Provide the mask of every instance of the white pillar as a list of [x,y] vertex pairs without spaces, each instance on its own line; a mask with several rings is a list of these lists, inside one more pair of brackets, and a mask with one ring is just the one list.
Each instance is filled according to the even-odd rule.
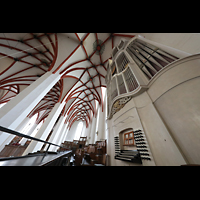
[[[50,113],[42,126],[38,132],[35,137],[42,140],[46,140],[46,139],[48,135],[52,129],[57,119],[63,108],[65,104],[65,102],[62,103],[62,105],[60,102],[56,103],[54,107]],[[41,148],[44,143],[40,142],[39,142],[32,140],[28,147],[27,148],[24,152],[23,155],[25,155],[29,153],[34,152],[41,149]]]
[[[61,131],[64,124],[64,121],[66,117],[62,116],[61,116],[57,124],[56,123],[56,127],[55,127],[51,136],[48,141],[52,143],[55,143],[56,145],[56,142],[59,136]],[[53,151],[53,148],[54,150],[56,146],[51,145],[49,149],[49,151]],[[46,150],[47,146],[47,144],[45,148]]]
[[31,119],[29,117],[25,117],[25,119],[19,124],[15,130],[15,131],[20,132],[25,126],[29,121]]
[[99,117],[98,124],[96,125],[97,127],[98,134],[96,138],[96,141],[99,141],[101,139],[105,139],[105,123],[106,111],[105,102],[106,104],[105,99],[104,97],[103,109],[103,113],[102,110],[102,109],[100,106],[98,111]]
[[86,146],[87,145],[90,143],[90,139],[88,138],[90,138],[90,134],[92,125],[92,122],[90,121],[87,128],[86,127],[85,134],[85,138],[87,136]]
[[[37,126],[39,124],[34,123],[26,135],[30,136]],[[27,139],[28,138],[22,138],[20,142],[18,142],[22,145],[24,145],[26,143]]]
[[[21,131],[28,122],[30,119],[31,118],[26,117],[19,125],[15,130],[19,132]],[[5,142],[5,146],[7,143],[8,145],[11,140],[12,142],[12,140],[15,136],[16,135],[12,135],[10,134],[7,138]],[[1,150],[5,147],[2,145],[2,147],[0,149]]]
[[104,135],[105,123],[105,109],[102,113],[101,107],[99,111],[100,112],[99,115],[98,127],[97,132],[98,130],[97,141],[99,141],[100,139],[104,139]]
[[[94,141],[98,141],[99,137],[101,133],[100,131],[99,133],[99,125],[102,125],[102,122],[100,122],[101,118],[101,114],[102,110],[100,109],[102,109],[100,105],[98,105],[97,111],[96,126],[95,132],[95,137]],[[98,133],[97,135],[96,133],[97,131]]]
[[106,139],[108,138],[107,133],[107,119],[106,121],[107,117],[107,102],[108,104],[107,99],[107,91],[105,94],[104,100],[105,104],[104,107],[105,105],[104,109],[105,115],[104,124],[105,122],[104,131],[104,139],[108,140]]
[[[0,117],[0,125],[2,126],[13,130],[17,128],[17,127],[37,104],[48,92],[56,83],[60,78],[60,74],[52,74],[52,72],[46,72],[46,73],[26,88],[15,97],[9,101],[6,105],[1,108]],[[10,141],[7,140],[10,135],[6,133],[0,132],[0,151],[4,146],[4,145]]]
[[96,119],[94,115],[93,117],[92,121],[92,125],[90,133],[90,137],[91,137],[89,141],[90,141],[91,144],[95,143],[94,142],[96,131],[96,126],[97,116]]
[[80,137],[85,137],[86,126],[86,122],[84,120],[83,122],[83,126],[82,131]]
[[65,133],[63,137],[63,142],[66,141],[68,140],[66,139],[69,131],[69,128],[67,128],[68,122],[66,125]]
[[[65,134],[66,128],[67,128],[66,124],[63,124],[62,128],[58,136],[56,142],[55,140],[55,144],[60,145],[61,145],[62,141],[63,143],[63,138]],[[59,147],[54,146],[52,149],[52,151],[56,151]]]
[[55,143],[59,145],[63,142],[64,142],[64,139],[66,134],[67,124],[64,123],[62,127],[62,129],[60,133],[60,137],[59,135],[58,139],[59,140]]
[[68,133],[67,129],[67,125],[68,124],[64,123],[63,128],[62,130],[63,134],[61,138],[60,144],[65,141],[66,135]]

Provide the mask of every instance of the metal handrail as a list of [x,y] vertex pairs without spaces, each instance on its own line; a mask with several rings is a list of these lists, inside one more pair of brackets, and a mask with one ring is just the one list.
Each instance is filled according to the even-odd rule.
[[61,146],[53,143],[42,140],[37,138],[26,135],[10,129],[0,126],[0,131],[15,135],[17,135],[17,136],[26,138],[37,141],[42,142],[48,144],[49,144],[46,151],[44,156],[46,155],[48,150],[50,146],[51,145],[52,145],[63,148],[68,149],[66,148]]

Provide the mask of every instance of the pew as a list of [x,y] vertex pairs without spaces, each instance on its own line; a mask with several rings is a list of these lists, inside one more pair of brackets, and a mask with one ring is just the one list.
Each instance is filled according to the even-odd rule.
[[80,148],[84,147],[87,139],[87,135],[86,137],[80,137],[79,141],[78,142],[79,148]]
[[84,149],[82,148],[80,148],[76,150],[75,155],[75,164],[76,166],[80,166],[81,165],[84,154]]
[[96,141],[97,150],[101,150],[102,153],[99,152],[99,154],[106,154],[106,140],[102,140],[104,141]]
[[80,137],[79,140],[73,140],[71,143],[70,141],[66,141],[63,143],[62,144],[63,147],[68,148],[72,150],[72,155],[74,155],[74,161],[76,166],[99,166],[97,165],[105,166],[106,164],[107,151],[106,150],[107,146],[106,145],[106,140],[104,140],[96,141],[95,144],[92,144],[86,145],[87,137]]
[[17,156],[21,156],[25,150],[27,146],[15,145],[5,145],[4,149],[0,152],[0,157],[4,157]]
[[61,146],[64,148],[58,147],[60,148],[56,151],[59,152],[69,150],[71,150],[72,144],[72,142],[70,141],[63,141],[65,142],[61,143],[60,147]]
[[4,148],[0,153],[0,157],[4,157],[17,156],[21,156],[30,142],[30,140],[27,140],[25,144],[22,147],[19,143],[19,142],[22,138],[23,137],[15,136],[13,140],[7,145],[6,144]]
[[106,154],[107,156],[106,151],[106,140],[102,140],[104,141],[96,141],[96,143],[94,144],[89,144],[87,148],[84,148],[85,153],[84,154],[84,158],[88,164],[92,166],[96,164],[106,164]]

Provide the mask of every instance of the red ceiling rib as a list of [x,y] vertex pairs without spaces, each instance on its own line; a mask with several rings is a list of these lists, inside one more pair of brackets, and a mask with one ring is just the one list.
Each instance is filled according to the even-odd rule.
[[62,66],[76,51],[80,46],[80,43],[72,52],[62,63],[58,66],[56,70],[53,71],[53,74],[55,74]]
[[[114,46],[114,37],[127,37],[131,38],[135,35],[128,35],[124,34],[112,33],[99,45],[99,38],[97,33],[94,33],[96,38],[97,46],[89,56],[84,45],[84,42],[88,37],[91,33],[87,33],[81,41],[79,36],[76,32],[75,35],[79,43],[66,59],[51,73],[56,73],[63,65],[78,49],[81,45],[81,47],[85,53],[85,59],[79,60],[72,63],[60,71],[61,76],[62,75],[60,80],[45,96],[41,101],[32,111],[29,116],[33,116],[33,114],[38,114],[37,118],[41,121],[45,119],[55,104],[55,103],[60,102],[66,101],[66,103],[71,99],[75,99],[70,105],[68,109],[64,112],[65,108],[62,112],[63,115],[67,113],[69,115],[65,122],[65,123],[69,122],[68,126],[71,127],[74,121],[78,120],[82,120],[86,122],[86,126],[88,127],[89,123],[94,116],[95,118],[97,114],[96,101],[93,100],[97,100],[102,108],[103,113],[103,102],[102,87],[107,87],[102,84],[102,80],[106,77],[98,70],[102,68],[106,71],[105,63],[112,57],[103,60],[100,52],[101,48],[110,38],[111,40],[112,49]],[[29,38],[22,40],[18,40],[10,38],[6,38],[0,37],[0,40],[6,40],[14,42],[20,42],[34,50],[35,52],[30,54],[25,50],[0,43],[0,46],[7,48],[11,48],[19,52],[23,52],[25,55],[18,58],[13,57],[0,52],[0,55],[6,56],[14,61],[3,71],[0,74],[1,75],[13,67],[16,62],[21,62],[27,65],[26,68],[6,77],[1,80],[1,88],[7,89],[9,86],[15,96],[19,91],[20,85],[29,85],[24,82],[30,82],[30,84],[34,81],[40,76],[46,72],[52,70],[56,61],[58,52],[58,43],[57,34],[52,33],[36,34],[31,33]],[[36,67],[34,63],[32,63],[22,59],[27,57],[31,56],[36,59],[41,63],[36,66],[41,70],[40,75],[32,75],[20,76],[20,73],[26,71],[26,72],[33,67]],[[75,78],[77,81],[66,94],[63,94],[63,78]],[[42,45],[45,50],[42,52],[28,42],[33,40],[36,40]],[[43,63],[41,59],[36,56],[41,53],[49,62],[49,67],[45,69],[45,63]],[[51,45],[53,51],[49,51],[47,47],[41,39],[42,37],[46,37]],[[75,67],[75,65],[85,61],[87,61],[92,65],[86,68],[84,67]],[[94,64],[92,58],[97,51],[98,51],[99,60],[99,64]],[[83,70],[79,77],[72,76],[70,73],[77,70]],[[88,74],[88,79],[85,81],[81,80],[85,73]],[[96,71],[96,75],[92,75],[90,69],[92,68]],[[0,99],[0,104],[2,99],[3,101],[8,100],[5,94],[3,98]],[[42,110],[46,110],[41,117],[39,114]],[[54,34],[55,38],[54,43],[51,36],[50,35]],[[77,82],[81,83],[81,86],[76,87]],[[85,104],[90,107],[87,110]],[[18,73],[20,77],[13,77],[17,75]],[[89,82],[93,87],[87,85]],[[96,91],[99,87],[100,92]],[[82,96],[83,93],[85,97],[79,97]],[[93,107],[92,101],[95,103]],[[94,83],[94,79],[96,80]]]
[[[57,37],[55,33],[55,41],[56,45],[55,47],[49,35],[47,35],[47,37],[51,44],[54,52],[54,54],[50,51],[49,51],[44,43],[39,39],[33,37],[33,33],[32,35],[31,33],[32,37],[25,40],[19,40],[7,38],[2,38],[1,36],[0,40],[8,40],[10,41],[21,42],[25,45],[36,51],[33,53],[29,53],[28,51],[18,48],[11,46],[6,45],[0,43],[0,46],[18,51],[18,52],[22,52],[26,55],[17,58],[1,53],[0,54],[14,60],[5,70],[0,73],[0,75],[4,74],[7,71],[12,67],[13,67],[16,62],[20,62],[24,63],[28,65],[28,67],[10,75],[4,78],[0,81],[1,85],[1,89],[6,89],[7,86],[15,84],[17,87],[18,91],[13,95],[8,98],[5,99],[4,96],[1,98],[0,103],[4,102],[8,102],[13,97],[17,94],[19,93],[19,86],[22,85],[28,85],[32,83],[34,81],[43,74],[29,75],[14,77],[15,76],[23,72],[27,71],[32,68],[36,66],[34,63],[31,63],[23,60],[23,58],[30,56],[40,61],[40,64],[37,64],[37,68],[38,69],[42,70],[44,72],[42,73],[47,72],[47,69],[40,66],[44,64],[42,60],[35,55],[40,54],[41,54],[51,62],[52,62],[50,67],[53,67],[54,64],[57,56]],[[52,110],[53,105],[54,104],[56,103],[59,97],[58,91],[53,91],[55,92],[50,91],[50,95],[48,98],[44,97],[44,104],[48,104],[50,101],[52,105],[48,105],[41,107],[41,106],[37,108],[39,104],[33,109],[32,113],[34,114],[34,111],[40,112],[40,111],[51,107]],[[31,40],[38,40],[42,45],[45,49],[45,51],[41,52],[41,51],[26,42]],[[48,52],[53,59],[53,60],[46,55],[46,52],[48,55]],[[60,94],[62,94],[62,83],[61,85],[61,89]],[[42,37],[46,34],[41,34],[43,35],[41,35],[37,37]],[[38,70],[35,72],[38,73]],[[27,82],[31,83],[27,84]],[[30,115],[27,116],[30,117]]]
[[[84,86],[88,89],[87,85],[86,85],[91,79],[91,82],[96,93],[97,93],[98,97],[93,93],[89,87],[89,91],[92,93],[88,93],[88,96],[92,94],[94,98],[96,96],[96,100],[98,100],[100,105],[102,105],[102,113],[103,111],[103,106],[102,101],[103,103],[102,94],[102,90],[101,92],[101,96],[97,91],[96,88],[99,87],[100,87],[100,91],[101,89],[101,80],[100,78],[101,76],[105,78],[102,74],[100,74],[96,68],[95,66],[95,69],[97,73],[92,79],[88,70],[87,71],[87,72],[89,76],[90,80],[84,83],[80,86],[71,92],[70,94],[66,100],[66,102],[71,99],[74,98],[73,95],[78,94],[78,96],[83,92],[77,91],[75,90],[77,90],[83,86]],[[84,50],[86,54],[86,59],[75,62],[66,67],[65,69],[61,71],[61,74],[64,73],[62,77],[62,78],[66,78],[64,77],[68,75],[67,74],[75,70],[79,70],[84,68],[76,68],[66,71],[68,69],[72,66],[83,61],[88,60],[94,67],[93,61],[92,63],[91,58],[98,49],[97,49],[90,55],[89,59],[87,59],[88,57],[87,53],[84,47]],[[97,76],[99,76],[99,82],[100,86],[95,86],[94,85],[92,80],[93,79]],[[76,107],[74,106],[78,104],[73,102],[71,104],[71,108],[68,112],[68,114]],[[99,52],[100,63],[106,64],[105,63],[108,59],[103,63],[101,56],[100,51]],[[97,45],[99,44],[98,39],[97,33],[96,35],[95,33],[97,41]],[[102,43],[104,44],[110,37],[110,36]],[[96,107],[95,105],[95,117],[97,113]],[[83,98],[83,102],[87,102],[84,99],[85,97]],[[86,72],[84,71],[81,76]],[[103,66],[105,70],[106,70],[105,66]],[[82,82],[80,79],[81,77],[78,79]],[[93,108],[92,111],[94,112]],[[85,46],[83,45],[82,45],[83,47]],[[100,65],[99,63],[98,67]],[[81,112],[81,110],[78,111]],[[93,67],[88,67],[91,68]],[[79,103],[78,106],[80,105]],[[82,42],[81,44],[83,44]]]
[[[30,53],[32,54],[30,55],[29,54],[27,51],[19,49],[19,48],[9,46],[4,44],[0,44],[0,46],[4,46],[4,47],[13,49],[18,51],[21,52],[25,53],[26,55],[16,59],[18,59],[18,62],[22,62],[32,66],[34,67],[35,65],[32,63],[22,60],[23,58],[28,57],[26,56],[31,56],[40,61],[42,63],[38,65],[36,66],[45,72],[47,71],[45,70],[39,66],[40,65],[44,62],[43,61],[34,55],[42,53],[37,49],[32,46],[33,45],[27,44],[24,40],[23,44],[28,46],[36,50],[38,52],[34,53]],[[0,74],[1,75],[11,68],[17,61],[15,60],[9,67],[2,72]],[[18,42],[19,41],[15,39],[3,38],[1,37],[0,39],[4,40],[7,39],[9,40]],[[14,57],[1,53],[0,53],[1,55],[11,58],[11,59],[15,59]],[[42,52],[44,56],[48,58],[51,62],[51,59],[46,56],[45,53],[45,52]],[[41,42],[40,39],[39,41]],[[42,44],[44,45],[43,42]],[[49,51],[45,51],[47,52]]]
[[52,45],[54,52],[54,58],[51,64],[51,65],[48,70],[49,71],[53,68],[57,58],[58,50],[58,43],[57,34],[55,34],[55,47],[50,37],[48,36],[49,39]]
[[88,55],[86,50],[83,44],[81,45],[85,53],[87,58],[88,58]]
[[105,42],[106,42],[110,39],[110,35],[109,37],[107,37],[106,41],[105,39],[103,43],[102,41],[101,47],[104,43],[105,45]]
[[[79,102],[78,101],[77,106],[80,101],[82,103],[87,103],[85,104],[89,107],[93,114],[94,114],[94,108],[92,104],[90,103],[92,102],[86,101],[85,101],[82,99],[78,97],[78,99],[79,99]],[[66,110],[67,114],[68,116],[69,114],[73,109],[74,104],[73,106],[69,107],[67,111]],[[75,98],[73,99],[77,98],[77,97],[73,97],[70,99],[72,99]],[[71,105],[72,105],[72,104],[71,103]]]
[[119,34],[114,33],[113,35],[116,36],[124,37],[128,37],[132,38],[136,36],[135,35],[131,35]]
[[[82,85],[78,87],[74,90],[70,92],[71,94],[76,90],[82,87],[83,86],[84,86],[88,89],[86,90],[90,90],[90,92],[92,92],[91,89],[90,89],[85,85],[91,80],[86,81],[88,82],[82,84]],[[69,100],[70,96],[68,96],[68,99],[67,97],[66,102]],[[96,88],[96,86],[94,90],[96,91],[97,95],[99,93],[95,90]],[[100,97],[99,96],[99,98],[100,98]]]
[[[83,62],[86,61],[87,59],[80,60],[73,63],[68,66],[60,72],[60,74],[63,74],[61,78],[63,78],[65,76],[65,74],[68,74],[65,71],[74,65],[84,61]],[[65,73],[64,72],[65,72]],[[64,73],[64,74],[63,73]]]
[[[41,112],[43,110],[47,110],[48,108],[49,114],[50,112],[57,102],[59,102],[59,99],[61,99],[63,87],[63,82],[61,79],[58,83],[53,86],[53,87],[35,107],[28,116],[33,116],[37,113]],[[41,105],[40,104],[39,106],[40,102],[44,102]],[[40,121],[44,119],[44,118],[40,120]],[[46,116],[45,114],[44,116]]]
[[[48,49],[44,43],[39,39],[38,41],[41,43],[46,50],[51,56],[53,59],[54,56]],[[31,32],[32,36],[34,36],[33,32],[32,34]],[[47,55],[46,57],[48,57]],[[40,35],[40,37],[41,37],[41,36]],[[50,59],[50,58],[49,57],[49,59]]]
[[[3,74],[10,69],[16,62],[15,60],[12,64],[3,71],[0,73],[1,76]],[[0,54],[1,54],[1,53],[0,52]]]
[[81,41],[77,33],[75,33],[75,34],[79,41]]

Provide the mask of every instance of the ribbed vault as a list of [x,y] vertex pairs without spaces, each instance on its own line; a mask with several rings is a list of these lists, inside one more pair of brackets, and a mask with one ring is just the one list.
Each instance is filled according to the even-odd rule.
[[[121,38],[126,38],[126,39],[134,37],[134,34],[102,33],[16,33],[0,33],[0,104],[8,102],[26,87],[35,81],[45,73],[48,71],[52,71],[52,73],[60,73],[61,78],[30,113],[28,117],[38,114],[37,123],[39,123],[47,117],[56,103],[65,101],[66,105],[61,113],[67,116],[65,123],[68,123],[69,129],[75,121],[80,120],[84,121],[87,128],[89,123],[97,113],[97,104],[99,104],[103,110],[103,101],[102,88],[106,87],[105,80],[105,76],[107,72],[106,64],[111,56],[112,48],[118,44]],[[58,51],[60,43],[58,39],[61,34],[66,37],[66,43],[70,46],[65,47],[69,52],[65,59],[60,61],[61,65],[55,66],[60,53],[64,54],[66,51]],[[76,47],[69,51],[72,47],[72,44]],[[69,62],[66,66],[63,64]]]

